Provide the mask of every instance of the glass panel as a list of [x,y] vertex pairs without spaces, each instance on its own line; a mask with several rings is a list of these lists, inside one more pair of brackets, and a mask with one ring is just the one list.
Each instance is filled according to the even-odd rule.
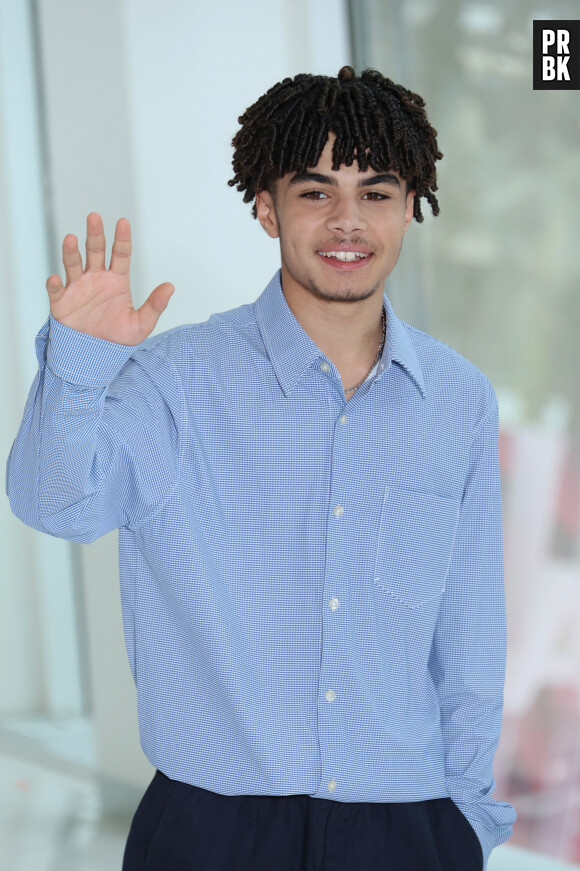
[[[49,749],[65,745],[61,755],[68,755],[73,742],[70,730],[84,725],[90,702],[84,670],[85,659],[80,584],[76,562],[79,545],[32,530],[13,515],[6,497],[1,507],[0,544],[3,570],[0,579],[0,636],[3,645],[0,660],[0,745],[18,739]],[[0,431],[0,451],[5,465],[23,415],[26,399],[39,365],[34,350],[34,337],[49,312],[44,284],[50,272],[50,197],[46,180],[46,162],[35,6],[29,3],[0,5],[0,226],[0,259],[3,338],[0,353],[4,403]]]
[[580,629],[580,354],[578,338],[580,312],[578,239],[580,235],[579,91],[534,91],[532,85],[532,21],[578,19],[579,6],[575,0],[532,6],[526,0],[470,2],[455,0],[351,0],[350,9],[357,72],[369,65],[423,96],[444,157],[438,164],[440,216],[435,219],[424,203],[425,223],[412,226],[405,239],[401,260],[386,286],[398,315],[460,351],[489,377],[498,395],[500,419],[500,460],[503,484],[508,653],[503,732],[496,760],[496,798],[513,802],[519,816],[510,844],[580,865]]

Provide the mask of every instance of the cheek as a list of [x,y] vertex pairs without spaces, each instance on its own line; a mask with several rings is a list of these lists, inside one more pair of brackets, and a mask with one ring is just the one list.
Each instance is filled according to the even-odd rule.
[[281,233],[281,237],[287,249],[291,249],[295,251],[303,251],[307,249],[313,249],[324,237],[321,233],[321,229],[311,219],[307,220],[301,216],[297,216],[287,223]]
[[404,212],[402,215],[397,214],[391,218],[380,228],[379,235],[384,251],[398,250],[405,231]]

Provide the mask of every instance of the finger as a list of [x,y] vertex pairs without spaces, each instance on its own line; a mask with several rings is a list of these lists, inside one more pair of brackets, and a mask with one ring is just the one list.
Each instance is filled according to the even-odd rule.
[[117,222],[110,265],[110,269],[119,274],[125,275],[129,273],[132,247],[131,238],[131,230],[129,221],[125,218],[120,218]]
[[92,212],[87,217],[86,259],[86,270],[101,270],[105,269],[105,249],[106,245],[103,224],[101,216],[97,213]]
[[60,276],[56,275],[51,275],[47,280],[46,284],[46,288],[48,292],[51,299],[57,298],[64,289]]
[[138,310],[141,332],[143,339],[147,337],[154,329],[160,316],[167,306],[170,298],[175,290],[174,286],[169,283],[164,283],[156,288]]
[[63,252],[63,262],[65,269],[67,286],[76,279],[83,273],[83,268],[82,259],[78,247],[78,241],[76,236],[72,234],[68,234],[64,239],[62,248]]

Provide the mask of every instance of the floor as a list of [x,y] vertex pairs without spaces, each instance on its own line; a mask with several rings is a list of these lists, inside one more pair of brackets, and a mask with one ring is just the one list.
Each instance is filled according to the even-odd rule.
[[120,871],[124,846],[128,830],[128,821],[102,821],[96,786],[90,782],[5,756],[0,756],[0,840],[2,844],[2,871]]
[[107,819],[102,816],[97,782],[90,774],[94,746],[87,721],[71,721],[64,726],[55,727],[41,721],[19,721],[13,720],[0,723],[0,819],[1,871],[120,871],[124,847],[131,822],[130,818]]

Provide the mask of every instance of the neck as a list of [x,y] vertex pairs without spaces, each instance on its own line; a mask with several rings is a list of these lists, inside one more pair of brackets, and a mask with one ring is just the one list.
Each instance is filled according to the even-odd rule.
[[323,298],[292,282],[285,281],[283,274],[282,281],[284,295],[290,309],[304,330],[325,356],[333,362],[339,371],[355,375],[360,371],[360,378],[376,357],[383,334],[382,314],[383,298],[381,286],[377,286],[364,300],[344,300]]

